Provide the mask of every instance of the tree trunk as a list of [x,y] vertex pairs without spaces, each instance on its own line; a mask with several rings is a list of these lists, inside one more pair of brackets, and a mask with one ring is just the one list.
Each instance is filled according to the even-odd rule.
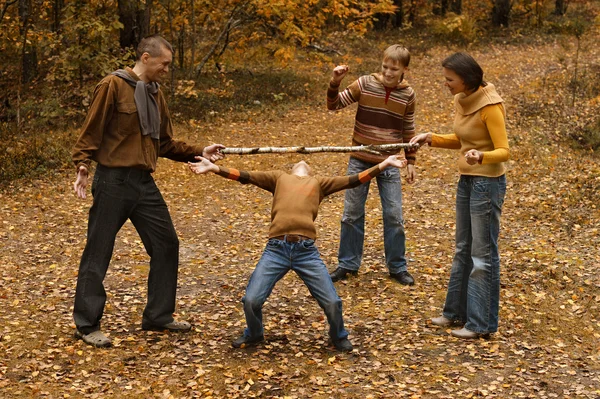
[[492,24],[497,27],[503,26],[504,28],[509,26],[510,9],[511,7],[510,0],[494,0],[494,5],[492,11]]
[[52,32],[59,33],[61,30],[61,26],[62,10],[64,6],[64,0],[54,0],[52,8],[53,15],[52,16],[52,23],[51,28]]
[[150,12],[152,4],[152,0],[147,0],[143,2],[139,0],[118,0],[119,20],[124,25],[120,33],[120,44],[121,48],[126,48],[131,47],[136,48],[142,38],[148,35],[150,31],[149,22],[150,24]]
[[418,0],[410,0],[410,3],[408,13],[408,22],[413,26],[414,26],[417,18]]
[[20,33],[22,38],[22,44],[21,77],[21,82],[24,83],[29,82],[37,76],[37,55],[35,46],[27,43],[27,35],[32,22],[31,21],[33,13],[33,7],[30,0],[19,0],[19,15],[21,19]]
[[565,14],[567,10],[568,2],[569,1],[563,0],[555,0],[555,7],[554,14],[560,16],[566,15]]
[[452,0],[450,4],[450,11],[458,15],[461,15],[462,13],[462,0]]
[[394,17],[393,23],[394,27],[402,27],[404,24],[404,17],[405,17],[403,5],[403,0],[394,0],[394,4],[397,8]]
[[381,31],[386,29],[391,26],[392,27],[402,27],[404,23],[404,17],[403,0],[393,0],[394,7],[396,5],[396,10],[394,14],[382,13],[376,14],[375,17],[377,20],[373,22],[375,30]]
[[436,2],[435,1],[433,8],[433,14],[436,15],[444,17],[448,11],[448,1],[450,0],[440,0]]
[[191,10],[191,27],[192,31],[191,36],[191,44],[190,42],[191,50],[191,57],[190,68],[188,72],[188,76],[191,76],[195,63],[195,47],[196,37],[195,14],[195,9],[194,5],[195,1],[191,0],[190,2]]

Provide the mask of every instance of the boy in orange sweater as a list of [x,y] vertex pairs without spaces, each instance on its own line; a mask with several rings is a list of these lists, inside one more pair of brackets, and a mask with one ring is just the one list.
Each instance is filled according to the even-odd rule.
[[250,346],[264,340],[262,317],[262,307],[277,282],[290,270],[294,270],[304,282],[325,313],[330,326],[329,335],[336,349],[345,352],[353,349],[344,326],[342,315],[342,304],[324,263],[315,244],[317,234],[314,222],[317,216],[319,206],[325,196],[347,188],[355,187],[372,179],[385,169],[391,166],[399,168],[406,166],[406,162],[393,154],[380,163],[360,173],[348,176],[334,177],[311,176],[311,168],[302,160],[292,167],[291,175],[282,171],[248,172],[218,166],[201,157],[196,157],[199,162],[189,164],[191,170],[198,175],[212,172],[226,178],[238,181],[243,184],[253,184],[272,193],[273,197],[268,243],[248,283],[243,301],[247,327],[242,335],[231,344],[237,348]]

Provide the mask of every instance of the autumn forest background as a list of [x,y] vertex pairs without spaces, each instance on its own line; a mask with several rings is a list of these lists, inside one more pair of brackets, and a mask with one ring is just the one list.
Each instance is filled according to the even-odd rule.
[[[600,398],[600,204],[600,36],[599,1],[588,0],[145,0],[2,0],[0,10],[0,397],[13,398],[556,398]],[[98,350],[73,339],[72,305],[79,258],[85,243],[87,214],[92,199],[78,200],[72,190],[75,173],[69,154],[84,118],[95,83],[112,70],[133,64],[133,48],[143,35],[161,33],[176,48],[170,78],[163,86],[173,116],[176,137],[190,142],[221,143],[229,147],[350,144],[354,107],[333,114],[325,110],[325,93],[333,66],[344,63],[351,67],[343,87],[362,74],[378,71],[382,49],[395,42],[407,46],[413,54],[407,79],[417,92],[417,132],[450,133],[452,124],[452,98],[443,84],[440,61],[454,51],[468,51],[477,59],[506,102],[511,155],[500,239],[502,288],[499,332],[489,340],[461,341],[427,321],[441,312],[453,252],[456,152],[425,148],[418,152],[416,183],[402,185],[409,269],[417,281],[414,287],[399,286],[388,279],[384,261],[381,212],[375,183],[367,203],[365,255],[359,275],[336,285],[344,304],[345,321],[356,350],[349,354],[338,354],[327,341],[326,319],[300,280],[290,273],[278,284],[264,308],[267,341],[256,348],[235,350],[230,345],[245,325],[240,301],[248,278],[265,245],[269,222],[270,194],[214,176],[194,176],[182,164],[162,159],[154,176],[168,204],[181,242],[177,317],[193,323],[192,333],[181,335],[141,331],[149,259],[134,228],[128,222],[119,234],[106,282],[108,297],[102,328],[113,340],[114,348]],[[228,156],[222,164],[249,170],[284,169],[305,158],[319,175],[345,174],[347,154]],[[324,200],[317,220],[319,250],[331,271],[336,265],[343,192]]]

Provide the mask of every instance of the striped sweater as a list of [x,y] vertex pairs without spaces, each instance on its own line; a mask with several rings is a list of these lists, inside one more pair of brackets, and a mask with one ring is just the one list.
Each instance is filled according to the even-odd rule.
[[314,222],[317,216],[319,206],[324,197],[341,190],[355,187],[372,179],[382,171],[377,165],[358,174],[338,177],[301,176],[289,174],[282,171],[250,172],[227,168],[220,166],[217,174],[223,177],[238,181],[243,184],[252,184],[272,193],[273,197],[271,213],[271,223],[269,231],[269,238],[290,234],[299,234],[316,240],[316,228]]
[[[415,92],[404,80],[394,89],[387,88],[381,83],[380,74],[372,74],[360,77],[340,93],[339,88],[331,82],[327,91],[327,106],[329,110],[338,110],[358,102],[353,135],[353,145],[408,143],[415,134]],[[372,163],[379,163],[392,154],[398,153],[398,151],[385,152],[380,156],[363,152],[353,153],[350,156]],[[404,152],[409,164],[414,164],[416,160],[416,150]]]

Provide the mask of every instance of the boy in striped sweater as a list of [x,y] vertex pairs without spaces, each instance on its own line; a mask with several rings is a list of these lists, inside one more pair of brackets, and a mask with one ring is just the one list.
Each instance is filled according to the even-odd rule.
[[[415,134],[414,118],[415,104],[415,93],[404,79],[410,60],[410,52],[400,45],[392,45],[384,51],[380,73],[361,76],[340,93],[339,88],[341,82],[348,73],[348,66],[340,65],[335,68],[327,92],[327,106],[329,110],[338,110],[358,102],[353,135],[353,145],[408,143]],[[389,170],[379,175],[377,179],[383,214],[385,258],[391,278],[405,285],[414,285],[414,280],[408,271],[405,255],[405,236],[402,212],[402,195],[400,174],[398,170]],[[369,188],[369,183],[345,192],[344,211],[341,223],[340,244],[338,256],[338,268],[330,274],[333,282],[346,278],[346,274],[357,274],[362,260],[364,240],[365,206]],[[354,174],[366,170],[384,159],[389,153],[380,156],[362,152],[350,154],[347,174]],[[406,180],[411,184],[415,178],[414,166],[416,150],[404,152],[408,163]],[[391,151],[393,155],[399,151]]]
[[390,166],[397,168],[406,166],[406,161],[400,159],[395,155],[391,155],[381,162],[362,172],[348,176],[334,177],[311,176],[311,168],[302,160],[292,167],[291,175],[282,171],[250,172],[218,166],[201,157],[196,157],[200,162],[189,163],[190,169],[197,174],[212,172],[226,178],[238,181],[243,184],[251,184],[271,192],[273,196],[268,243],[248,283],[245,295],[242,299],[247,325],[243,335],[232,343],[233,347],[241,348],[253,345],[264,340],[262,317],[262,307],[277,282],[290,270],[294,270],[306,284],[310,292],[324,311],[330,326],[329,335],[337,350],[344,352],[353,350],[344,326],[342,315],[342,304],[315,244],[317,234],[314,222],[317,216],[318,208],[324,197],[344,189],[358,186],[369,181]]

